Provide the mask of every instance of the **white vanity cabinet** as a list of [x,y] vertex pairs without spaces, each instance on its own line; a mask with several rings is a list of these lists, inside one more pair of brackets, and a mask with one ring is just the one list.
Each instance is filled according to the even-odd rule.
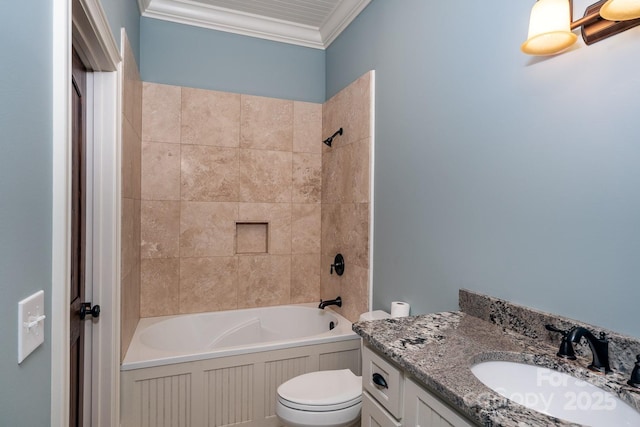
[[470,427],[474,425],[445,403],[417,383],[404,371],[381,356],[366,345],[364,345],[362,356],[363,401],[361,423],[362,427],[410,427],[414,426],[429,427]]

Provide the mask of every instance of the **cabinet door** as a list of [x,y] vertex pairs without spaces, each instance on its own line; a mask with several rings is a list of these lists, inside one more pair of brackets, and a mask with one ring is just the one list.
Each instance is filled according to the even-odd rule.
[[474,425],[446,405],[437,398],[417,384],[411,379],[405,379],[405,408],[403,421],[405,426],[438,427],[470,427]]
[[401,427],[401,424],[387,412],[384,409],[379,403],[366,392],[363,392],[363,401],[361,417],[361,427]]

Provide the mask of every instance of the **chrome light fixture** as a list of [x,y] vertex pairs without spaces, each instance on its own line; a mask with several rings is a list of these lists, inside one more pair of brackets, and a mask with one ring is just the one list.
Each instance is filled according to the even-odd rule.
[[634,27],[640,24],[640,0],[602,0],[587,7],[583,18],[573,21],[573,0],[538,0],[531,10],[528,38],[521,46],[522,52],[532,55],[553,55],[561,52],[575,43],[577,36],[572,30],[580,27],[584,42],[589,45]]

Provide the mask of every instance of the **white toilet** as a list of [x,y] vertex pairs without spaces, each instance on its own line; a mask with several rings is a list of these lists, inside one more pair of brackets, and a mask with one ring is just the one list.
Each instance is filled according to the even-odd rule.
[[276,414],[287,427],[339,427],[350,426],[359,421],[362,399],[362,380],[348,369],[341,370],[319,371],[301,375],[291,379],[280,385],[277,390]]
[[[362,377],[356,375],[349,369],[338,370],[320,371],[300,375],[285,382],[278,387],[277,392],[276,414],[286,427],[342,427],[359,425],[362,402]],[[387,312],[379,311],[364,313],[360,316],[360,320],[373,320],[391,317]]]

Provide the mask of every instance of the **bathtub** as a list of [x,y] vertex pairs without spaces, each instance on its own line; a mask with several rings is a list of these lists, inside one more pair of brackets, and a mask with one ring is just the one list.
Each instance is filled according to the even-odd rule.
[[121,367],[121,426],[221,426],[241,423],[245,426],[279,426],[275,415],[276,389],[284,381],[307,372],[332,369],[350,369],[360,376],[360,338],[351,329],[351,322],[329,309],[319,310],[316,304],[298,304],[294,305],[140,319]]

